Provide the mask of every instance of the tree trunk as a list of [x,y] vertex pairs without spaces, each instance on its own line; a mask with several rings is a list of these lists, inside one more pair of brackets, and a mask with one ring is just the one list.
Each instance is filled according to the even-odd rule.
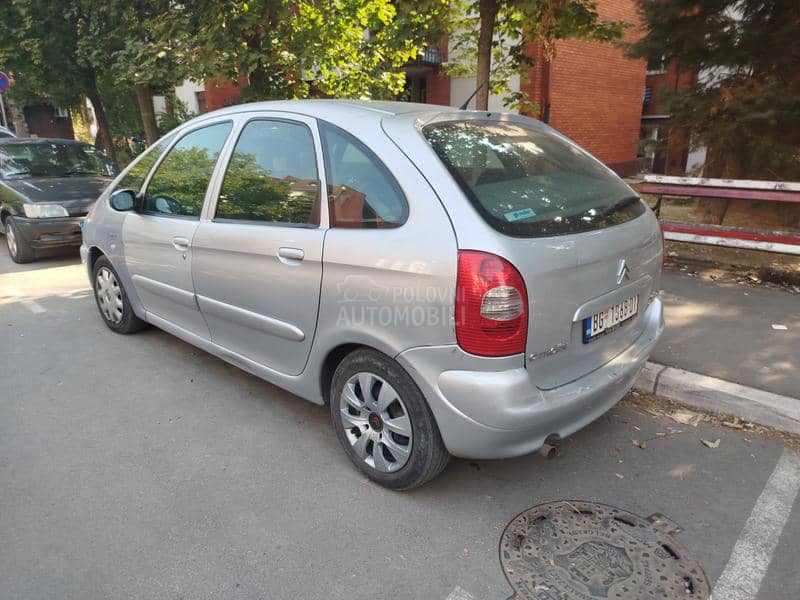
[[[703,173],[704,177],[714,178],[737,179],[743,176],[740,157],[730,149],[721,144],[712,144],[708,147],[706,162]],[[698,199],[695,210],[695,215],[701,222],[721,225],[724,221],[732,202],[728,199],[717,199],[703,198]]]
[[498,0],[479,0],[479,12],[480,24],[477,53],[477,64],[476,85],[478,89],[475,101],[475,110],[488,110],[489,90],[490,86],[489,81],[491,70],[492,44],[496,18],[499,8]]
[[22,110],[18,109],[15,103],[6,95],[4,99],[6,103],[5,106],[8,119],[11,123],[14,131],[18,137],[29,137],[29,129]]
[[92,83],[86,91],[86,95],[93,107],[96,122],[98,130],[97,136],[102,148],[111,160],[114,165],[118,167],[118,164],[108,121],[100,96],[95,83]]
[[152,91],[149,84],[137,83],[135,87],[136,96],[141,118],[144,128],[146,141],[148,146],[152,145],[157,141],[159,136],[157,123],[153,105]]
[[165,95],[165,111],[167,115],[171,117],[175,117],[176,111],[176,107],[177,99],[175,87],[171,86],[167,91]]

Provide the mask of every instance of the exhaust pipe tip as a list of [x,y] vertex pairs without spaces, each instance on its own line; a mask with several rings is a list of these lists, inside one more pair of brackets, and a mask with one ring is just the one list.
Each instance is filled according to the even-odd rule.
[[548,460],[556,458],[560,453],[561,437],[557,434],[550,434],[545,440],[544,445],[537,451],[541,456]]

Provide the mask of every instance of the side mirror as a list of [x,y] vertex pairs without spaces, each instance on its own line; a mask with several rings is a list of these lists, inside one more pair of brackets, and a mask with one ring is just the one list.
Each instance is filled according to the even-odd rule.
[[118,211],[128,211],[134,208],[136,201],[136,197],[133,191],[128,189],[122,189],[113,192],[110,198],[110,204],[112,208]]

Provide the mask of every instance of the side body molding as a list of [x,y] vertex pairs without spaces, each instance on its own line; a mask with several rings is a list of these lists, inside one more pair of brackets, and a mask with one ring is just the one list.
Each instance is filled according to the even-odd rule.
[[295,325],[273,318],[203,296],[197,294],[197,300],[202,312],[235,322],[243,326],[263,331],[267,333],[290,341],[301,342],[306,338],[303,331]]

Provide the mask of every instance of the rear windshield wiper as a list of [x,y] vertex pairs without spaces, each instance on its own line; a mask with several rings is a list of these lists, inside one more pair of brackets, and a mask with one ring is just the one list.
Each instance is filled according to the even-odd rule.
[[627,207],[639,201],[641,199],[637,196],[630,196],[618,201],[601,211],[599,215],[601,217],[606,217],[611,215],[622,209]]

